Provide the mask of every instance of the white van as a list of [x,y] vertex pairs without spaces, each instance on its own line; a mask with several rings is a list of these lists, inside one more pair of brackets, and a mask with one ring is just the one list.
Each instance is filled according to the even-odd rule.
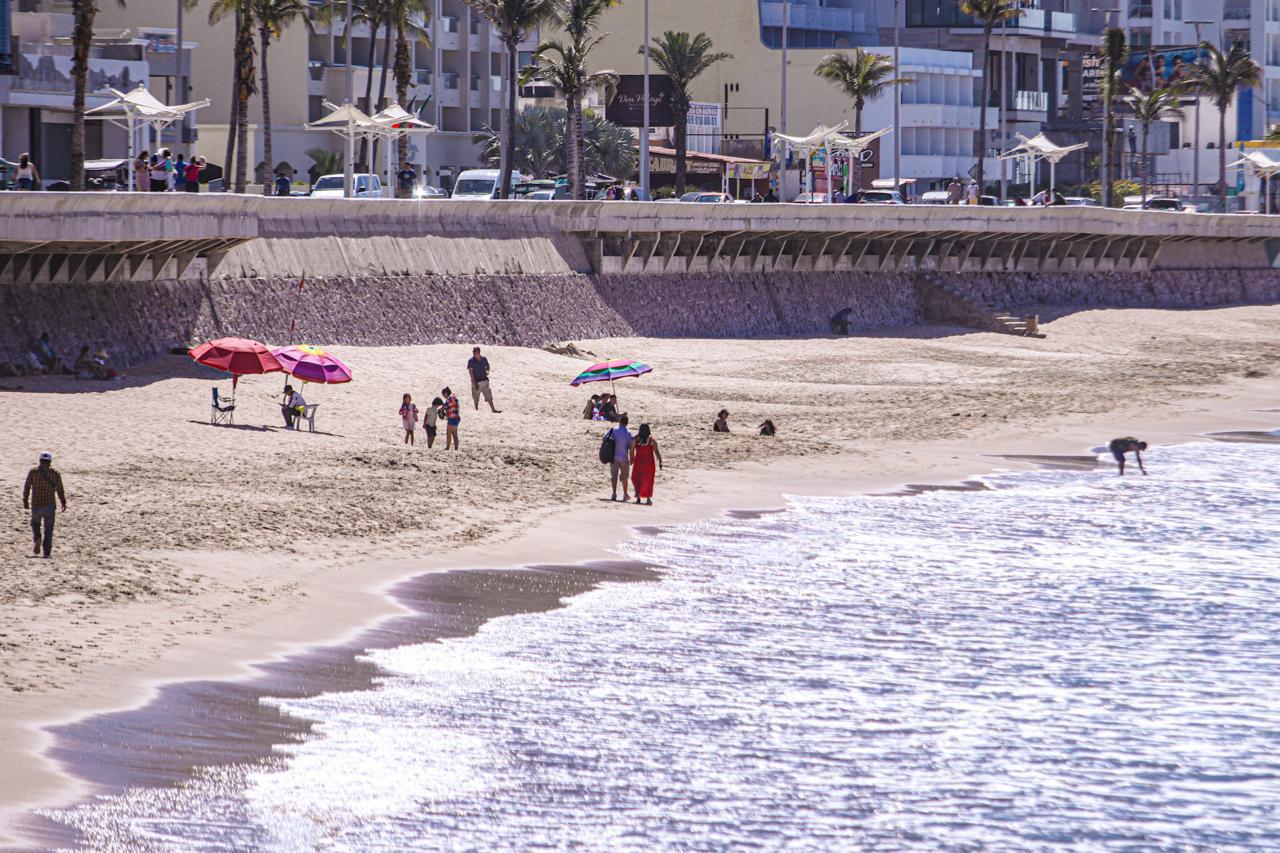
[[[344,198],[344,174],[331,174],[319,177],[313,186],[310,194],[312,198]],[[382,186],[378,175],[369,173],[359,173],[353,175],[353,198],[379,198],[382,194]]]
[[[499,196],[498,187],[501,174],[500,169],[475,169],[463,171],[454,185],[451,198],[462,200],[495,199]],[[533,179],[529,176],[523,175],[517,171],[513,171],[511,181],[513,186]]]

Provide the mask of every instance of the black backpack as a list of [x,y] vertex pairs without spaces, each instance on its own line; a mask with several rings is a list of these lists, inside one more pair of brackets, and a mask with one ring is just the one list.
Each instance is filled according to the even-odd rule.
[[614,430],[611,428],[604,437],[600,446],[599,453],[599,459],[602,464],[609,464],[614,461],[616,450],[616,440],[614,434]]

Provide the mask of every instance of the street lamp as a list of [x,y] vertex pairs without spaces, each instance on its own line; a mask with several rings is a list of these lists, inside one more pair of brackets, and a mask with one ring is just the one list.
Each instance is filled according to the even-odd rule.
[[[1194,146],[1193,163],[1193,175],[1192,196],[1193,206],[1198,210],[1198,200],[1200,192],[1200,179],[1199,168],[1201,152],[1201,109],[1202,93],[1197,91],[1196,97]],[[1208,20],[1191,20],[1184,22],[1194,26],[1196,33],[1196,64],[1199,65],[1201,61],[1201,37],[1202,27],[1213,22]]]
[[650,125],[650,46],[649,23],[649,0],[644,0],[643,15],[643,96],[642,127],[640,136],[639,153],[640,164],[639,171],[639,182],[642,189],[642,197],[648,200],[652,198],[650,192],[650,162],[649,147]]
[[[900,190],[901,186],[900,158],[901,154],[900,112],[901,96],[901,86],[893,85],[894,100],[893,123],[893,173],[895,184],[893,190]],[[900,0],[894,0],[894,75],[900,75],[900,31],[899,14]]]

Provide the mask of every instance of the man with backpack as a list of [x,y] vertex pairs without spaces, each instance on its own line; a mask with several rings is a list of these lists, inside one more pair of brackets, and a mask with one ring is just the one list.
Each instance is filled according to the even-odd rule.
[[23,491],[23,507],[31,511],[31,525],[34,541],[33,556],[39,556],[43,550],[43,558],[50,558],[52,549],[53,533],[57,502],[60,501],[63,513],[67,508],[65,494],[60,473],[52,468],[52,452],[45,451],[39,454],[39,465],[28,472]]
[[629,418],[623,413],[618,419],[617,426],[609,430],[602,443],[600,450],[601,463],[607,462],[610,466],[612,490],[611,500],[616,502],[618,482],[621,477],[623,492],[623,502],[629,502],[629,475],[630,471],[629,452],[634,438],[627,428]]

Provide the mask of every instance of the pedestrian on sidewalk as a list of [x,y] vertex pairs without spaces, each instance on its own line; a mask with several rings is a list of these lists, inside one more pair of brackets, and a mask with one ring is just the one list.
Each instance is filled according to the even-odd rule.
[[482,356],[480,347],[476,346],[473,350],[472,358],[467,362],[467,369],[471,379],[472,397],[477,412],[482,395],[494,413],[501,413],[495,408],[489,380],[490,366],[488,359]]
[[67,510],[66,498],[60,473],[52,467],[52,452],[45,451],[40,454],[38,466],[29,471],[23,490],[23,507],[31,511],[31,525],[34,543],[32,556],[39,556],[43,550],[43,558],[51,558],[56,507],[56,502],[60,502],[63,513]]

